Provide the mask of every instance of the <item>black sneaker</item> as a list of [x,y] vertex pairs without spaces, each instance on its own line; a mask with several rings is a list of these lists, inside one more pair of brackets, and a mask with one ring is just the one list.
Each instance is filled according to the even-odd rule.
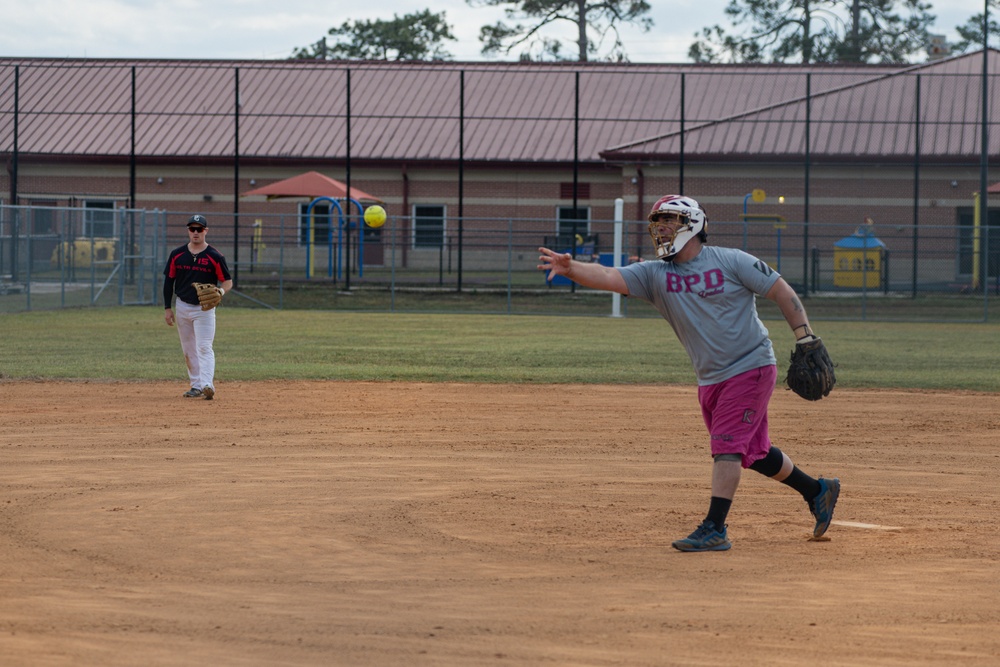
[[203,395],[205,400],[213,400],[215,392],[214,388],[210,386],[206,386],[201,390],[200,394]]
[[197,388],[192,388],[183,394],[184,397],[189,398],[200,398],[204,396],[203,391]]

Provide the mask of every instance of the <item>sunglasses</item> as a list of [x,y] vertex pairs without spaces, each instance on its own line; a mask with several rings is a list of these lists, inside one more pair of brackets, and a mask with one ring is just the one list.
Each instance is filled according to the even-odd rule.
[[188,227],[188,231],[191,232],[200,233],[206,230],[204,228]]

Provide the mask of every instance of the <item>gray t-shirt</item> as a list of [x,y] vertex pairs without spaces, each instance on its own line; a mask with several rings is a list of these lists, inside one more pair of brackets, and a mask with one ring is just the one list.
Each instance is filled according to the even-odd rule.
[[764,262],[741,250],[705,245],[694,259],[680,264],[658,260],[636,263],[620,268],[631,296],[650,302],[671,325],[692,361],[699,385],[716,384],[747,371],[776,363],[768,331],[759,318],[756,307],[756,294],[765,295],[780,277]]

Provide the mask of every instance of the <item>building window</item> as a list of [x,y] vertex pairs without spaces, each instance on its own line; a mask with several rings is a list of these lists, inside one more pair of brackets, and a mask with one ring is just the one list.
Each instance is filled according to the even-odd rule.
[[444,245],[445,231],[445,205],[414,205],[413,210],[413,244],[415,248],[439,248]]
[[[329,245],[332,231],[333,237],[333,243],[337,242],[336,236],[337,232],[336,228],[331,229],[331,205],[327,203],[319,203],[312,207],[312,245],[319,246],[325,246]],[[299,203],[299,246],[308,246],[310,242],[310,222],[309,203]]]
[[576,234],[583,236],[589,235],[590,221],[590,207],[579,207],[575,210],[571,207],[558,207],[557,212],[557,234],[561,237],[571,238]]
[[84,236],[90,238],[116,238],[115,221],[114,201],[96,201],[90,200],[84,202]]
[[50,200],[31,200],[29,203],[31,207],[31,234],[37,236],[53,235],[57,233],[56,211],[55,209],[57,202]]

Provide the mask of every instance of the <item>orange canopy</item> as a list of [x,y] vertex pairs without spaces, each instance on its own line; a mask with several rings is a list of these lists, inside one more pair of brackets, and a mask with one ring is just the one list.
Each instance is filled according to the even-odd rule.
[[[334,199],[345,199],[347,191],[346,184],[315,171],[312,171],[245,192],[241,196],[266,196],[268,201],[284,198],[309,197],[307,198],[326,197]],[[350,198],[359,201],[384,202],[380,199],[351,186],[350,191]]]

